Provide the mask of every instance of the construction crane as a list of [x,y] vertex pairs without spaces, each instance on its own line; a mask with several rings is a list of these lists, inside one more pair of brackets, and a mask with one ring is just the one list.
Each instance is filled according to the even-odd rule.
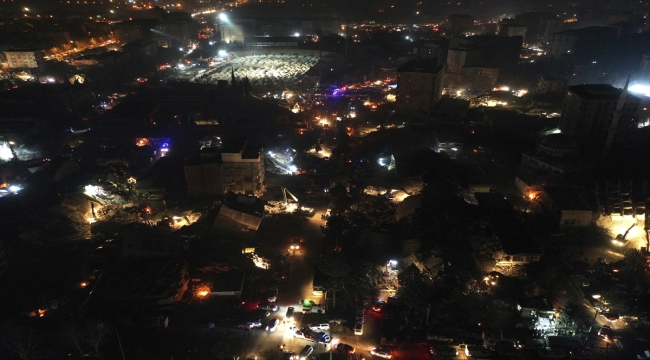
[[634,223],[626,230],[624,234],[618,234],[615,239],[612,240],[612,243],[618,246],[624,246],[627,242],[627,236],[632,228],[637,225]]
[[285,208],[288,207],[289,203],[289,198],[288,200],[287,194],[291,197],[296,204],[295,212],[302,215],[307,216],[313,216],[314,214],[314,209],[309,207],[304,206],[300,206],[300,203],[298,198],[292,193],[287,189],[283,187],[282,189],[283,195],[284,204]]
[[284,204],[286,206],[288,205],[288,201],[287,194],[289,194],[294,201],[295,203],[299,203],[299,201],[297,197],[287,189],[283,187],[282,190],[283,194]]

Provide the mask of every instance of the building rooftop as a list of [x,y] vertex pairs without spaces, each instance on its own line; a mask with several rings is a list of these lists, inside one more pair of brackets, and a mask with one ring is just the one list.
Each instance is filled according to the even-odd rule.
[[115,51],[108,51],[110,52],[105,52],[97,54],[90,54],[84,55],[74,60],[101,60],[111,58],[115,56],[120,56],[125,54],[123,52]]
[[[589,100],[615,100],[619,98],[621,94],[622,89],[616,88],[608,84],[582,84],[580,85],[569,86],[568,88],[570,92],[575,94],[581,98]],[[628,96],[632,96],[629,93]]]
[[565,150],[577,149],[577,144],[575,140],[569,135],[561,133],[556,133],[552,134],[549,134],[542,137],[539,141],[540,144],[549,148],[556,149],[567,149]]
[[482,212],[492,217],[503,215],[514,215],[514,210],[510,204],[501,193],[476,193],[475,197]]
[[43,49],[31,48],[13,48],[11,49],[6,50],[3,52],[30,52],[43,51]]
[[398,68],[397,72],[409,72],[432,73],[437,73],[442,69],[442,65],[439,66],[438,59],[422,59],[420,60],[411,60],[407,62],[403,65]]
[[250,37],[246,37],[244,42],[289,42],[296,43],[300,40],[299,39],[295,37],[282,37],[262,36],[254,36]]
[[554,311],[553,307],[545,297],[538,296],[534,297],[530,297],[520,298],[518,301],[518,305],[522,307],[545,311]]
[[563,188],[545,187],[544,191],[553,201],[561,210],[585,210],[590,211],[592,210],[588,205],[582,196],[578,193],[569,189]]

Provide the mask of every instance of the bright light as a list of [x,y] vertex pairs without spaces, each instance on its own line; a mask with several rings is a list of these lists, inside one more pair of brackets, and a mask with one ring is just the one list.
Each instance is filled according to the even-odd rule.
[[28,12],[31,10],[27,7],[24,7],[24,11]]
[[179,47],[179,51],[181,51],[181,52],[185,50],[181,47],[180,49]]
[[10,147],[10,143],[3,142],[0,146],[0,160],[4,161],[8,161],[12,159],[13,159],[13,154]]
[[10,185],[7,189],[11,192],[16,193],[21,190],[23,189],[19,186],[15,185]]
[[92,185],[88,185],[84,187],[84,193],[87,195],[91,196],[95,196],[99,194],[101,190],[102,189],[97,186]]
[[300,37],[300,33],[297,32],[293,35],[296,37]]
[[182,70],[185,69],[185,65],[184,64],[180,64],[179,63],[178,68]]
[[223,13],[220,13],[218,16],[219,19],[225,22],[228,22],[229,20],[227,14]]
[[629,91],[635,93],[643,95],[648,96],[650,97],[650,86],[641,84],[635,84],[630,86],[629,87]]
[[87,218],[88,223],[91,224],[95,223],[96,221],[97,220],[93,217],[88,217],[90,218]]
[[209,296],[210,289],[206,286],[202,286],[198,288],[197,287],[195,294],[196,297],[201,298],[205,298],[208,294]]
[[218,52],[218,56],[223,57],[227,56],[227,52],[224,50],[219,50]]
[[88,283],[86,282],[81,282],[79,285],[80,288],[84,288],[88,286]]
[[293,172],[295,172],[299,169],[294,165],[290,165],[292,166],[289,166],[289,170]]

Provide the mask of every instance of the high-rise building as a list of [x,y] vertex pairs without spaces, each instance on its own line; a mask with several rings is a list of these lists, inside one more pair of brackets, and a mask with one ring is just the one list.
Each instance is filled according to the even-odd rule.
[[574,138],[581,151],[602,154],[606,156],[609,152],[610,148],[625,141],[627,131],[633,124],[638,111],[641,99],[628,93],[627,86],[623,89],[616,88],[607,84],[584,84],[580,85],[569,86],[564,105],[559,127],[562,132]]
[[397,95],[396,104],[397,108],[404,110],[419,111],[430,113],[441,97],[442,91],[442,78],[444,71],[444,65],[439,64],[438,59],[430,60],[411,60],[397,69],[398,78],[396,91]]
[[265,173],[263,152],[261,148],[251,147],[244,143],[227,146],[222,152],[211,148],[202,149],[199,159],[185,165],[184,169],[188,188],[188,195],[219,195],[230,192],[241,194],[250,194],[261,195],[265,192],[264,177]]
[[525,25],[513,19],[505,18],[499,24],[497,28],[497,33],[498,35],[507,37],[520,36],[525,38],[527,29]]
[[219,29],[221,36],[222,41],[229,43],[235,42],[244,43],[245,40],[244,29],[243,25],[229,24],[220,24]]
[[620,32],[619,27],[609,26],[591,26],[583,28],[568,30],[552,34],[549,42],[548,55],[555,57],[566,55],[588,56],[602,50],[606,49],[618,39]]
[[413,52],[419,59],[436,59],[444,61],[447,59],[447,53],[449,44],[447,38],[441,38],[430,40],[420,41],[416,43],[416,47],[414,47]]
[[453,14],[448,16],[449,28],[449,33],[452,35],[462,35],[470,31],[474,24],[474,19],[472,16],[464,14]]
[[42,50],[32,49],[15,49],[11,50],[4,51],[4,52],[9,68],[13,69],[22,68],[28,68],[32,69],[37,68],[43,63],[44,57],[44,53]]
[[447,69],[449,73],[459,74],[464,66],[467,64],[475,64],[479,60],[481,53],[477,48],[469,46],[458,46],[460,47],[450,48],[447,53]]
[[153,38],[159,45],[159,47],[170,47],[175,48],[179,47],[182,48],[188,45],[189,40],[193,37],[192,31],[190,23],[183,22],[177,21],[179,22],[167,23],[163,23],[154,27],[153,31]]
[[553,33],[559,32],[565,30],[565,23],[563,18],[561,18],[554,14],[541,12],[528,12],[516,16],[515,20],[517,21],[526,27],[525,42],[531,44],[548,41]]

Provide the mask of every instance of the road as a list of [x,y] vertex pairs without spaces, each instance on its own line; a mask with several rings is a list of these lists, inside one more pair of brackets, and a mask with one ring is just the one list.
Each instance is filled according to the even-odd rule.
[[[322,233],[319,227],[325,224],[321,217],[325,211],[326,204],[321,204],[315,208],[316,214],[308,220],[300,235],[306,241],[301,244],[301,251],[291,255],[291,262],[288,281],[283,291],[279,293],[277,303],[280,309],[269,317],[278,318],[281,322],[275,332],[271,333],[264,330],[254,330],[249,333],[246,356],[255,355],[264,360],[273,352],[280,353],[280,345],[285,344],[285,350],[290,350],[298,353],[307,344],[313,345],[317,353],[326,350],[323,344],[320,348],[314,344],[303,339],[295,338],[293,325],[300,328],[303,317],[300,300],[312,300],[316,303],[325,303],[323,298],[315,298],[312,293],[312,284],[315,267],[315,258],[321,248]],[[287,310],[291,306],[295,308],[294,323],[285,318]]]

